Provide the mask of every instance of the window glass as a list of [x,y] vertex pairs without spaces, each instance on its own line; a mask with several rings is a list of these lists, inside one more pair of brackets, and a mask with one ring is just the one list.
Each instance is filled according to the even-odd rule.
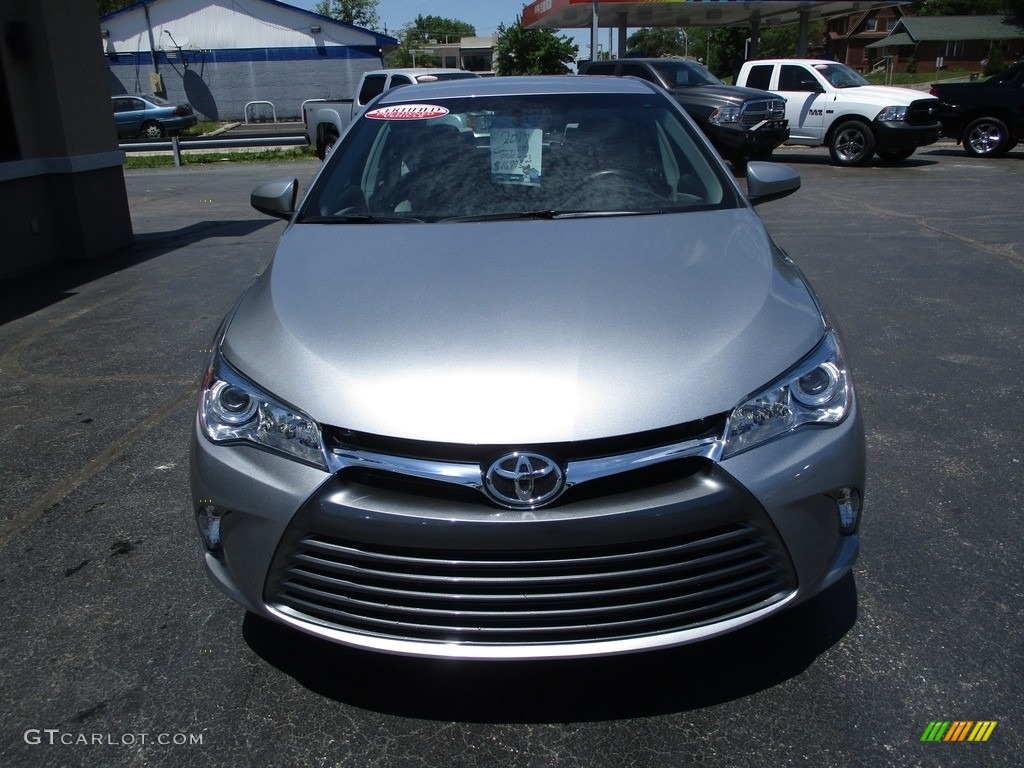
[[838,63],[822,64],[814,65],[815,70],[820,74],[833,86],[837,88],[857,87],[859,86],[870,85],[869,81],[860,74],[846,65]]
[[821,90],[820,84],[816,80],[804,67],[792,65],[782,65],[780,69],[779,84],[779,90],[795,92],[815,92]]
[[758,65],[750,68],[747,80],[745,86],[758,89],[768,90],[770,85],[773,67],[772,65]]
[[375,107],[357,120],[325,166],[301,211],[299,221],[385,221],[434,222],[455,218],[515,218],[520,216],[649,213],[654,214],[740,205],[719,163],[664,95],[519,95],[431,100],[427,85],[399,104]]
[[722,85],[722,81],[713,75],[701,65],[686,61],[669,60],[656,61],[651,65],[659,71],[666,80],[678,87],[682,87],[698,85]]
[[958,40],[956,41],[946,41],[944,49],[944,57],[949,58],[959,58],[963,56],[965,44],[963,40]]
[[382,74],[378,75],[370,75],[365,78],[359,93],[358,100],[360,104],[365,104],[384,91],[386,79],[386,75]]
[[642,65],[631,63],[623,63],[621,69],[621,76],[634,76],[651,82],[655,82],[654,78],[648,70]]

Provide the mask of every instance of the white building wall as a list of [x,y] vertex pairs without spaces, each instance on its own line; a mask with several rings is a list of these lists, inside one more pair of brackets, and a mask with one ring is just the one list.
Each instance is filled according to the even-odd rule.
[[[158,50],[173,54],[177,47],[194,51],[226,49],[300,47],[315,45],[330,46],[374,46],[378,36],[370,31],[324,18],[302,10],[264,0],[152,0],[148,7],[154,42]],[[101,20],[101,27],[110,32],[103,45],[106,53],[130,53],[150,50],[144,7],[136,6]],[[321,33],[310,32],[312,26],[321,26]]]
[[396,40],[271,0],[150,0],[148,26],[144,6],[134,6],[99,20],[108,67],[111,94],[151,93],[150,78],[153,68],[148,27],[152,27],[157,69],[165,89],[162,95],[172,101],[188,101],[202,117],[214,120],[243,119],[248,101],[271,101],[279,119],[298,117],[300,103],[307,98],[351,98],[362,72],[382,66],[381,47]]

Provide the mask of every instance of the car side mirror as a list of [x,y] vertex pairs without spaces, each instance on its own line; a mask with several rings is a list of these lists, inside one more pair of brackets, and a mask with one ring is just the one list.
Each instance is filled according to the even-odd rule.
[[750,161],[747,165],[746,173],[747,181],[747,196],[752,204],[756,205],[785,197],[797,191],[801,185],[801,179],[798,173],[786,165],[760,161]]
[[295,212],[298,189],[298,179],[283,179],[265,183],[253,190],[250,197],[251,206],[259,212],[289,221]]

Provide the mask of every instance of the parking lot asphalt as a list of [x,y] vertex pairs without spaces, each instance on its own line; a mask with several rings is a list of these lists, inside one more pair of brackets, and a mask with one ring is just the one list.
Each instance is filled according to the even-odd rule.
[[[823,150],[783,149],[776,156],[802,173],[802,191],[759,209],[775,239],[802,267],[844,331],[868,430],[869,474],[862,554],[853,576],[804,607],[716,641],[656,653],[590,661],[462,664],[378,656],[331,646],[249,617],[207,581],[188,504],[187,445],[200,369],[217,324],[250,279],[267,261],[285,224],[249,209],[248,192],[263,181],[292,175],[307,184],[318,163],[203,165],[125,172],[137,244],[104,261],[70,263],[0,283],[0,682],[0,766],[765,766],[1019,766],[1024,745],[1024,585],[1024,420],[1020,415],[1024,353],[1024,151],[996,161],[971,160],[949,144],[927,148],[899,166],[831,167]],[[931,721],[997,721],[987,742],[922,742]]]

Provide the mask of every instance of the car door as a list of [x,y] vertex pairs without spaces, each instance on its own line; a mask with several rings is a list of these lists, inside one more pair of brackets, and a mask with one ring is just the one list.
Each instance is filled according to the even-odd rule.
[[137,135],[141,130],[143,112],[145,105],[142,100],[134,97],[125,96],[113,99],[114,119],[118,137],[129,137]]
[[786,98],[786,116],[789,122],[790,134],[790,143],[801,143],[797,140],[809,140],[820,143],[822,137],[825,113],[829,99],[824,87],[806,67],[799,65],[781,64],[779,73],[778,86],[772,90]]

